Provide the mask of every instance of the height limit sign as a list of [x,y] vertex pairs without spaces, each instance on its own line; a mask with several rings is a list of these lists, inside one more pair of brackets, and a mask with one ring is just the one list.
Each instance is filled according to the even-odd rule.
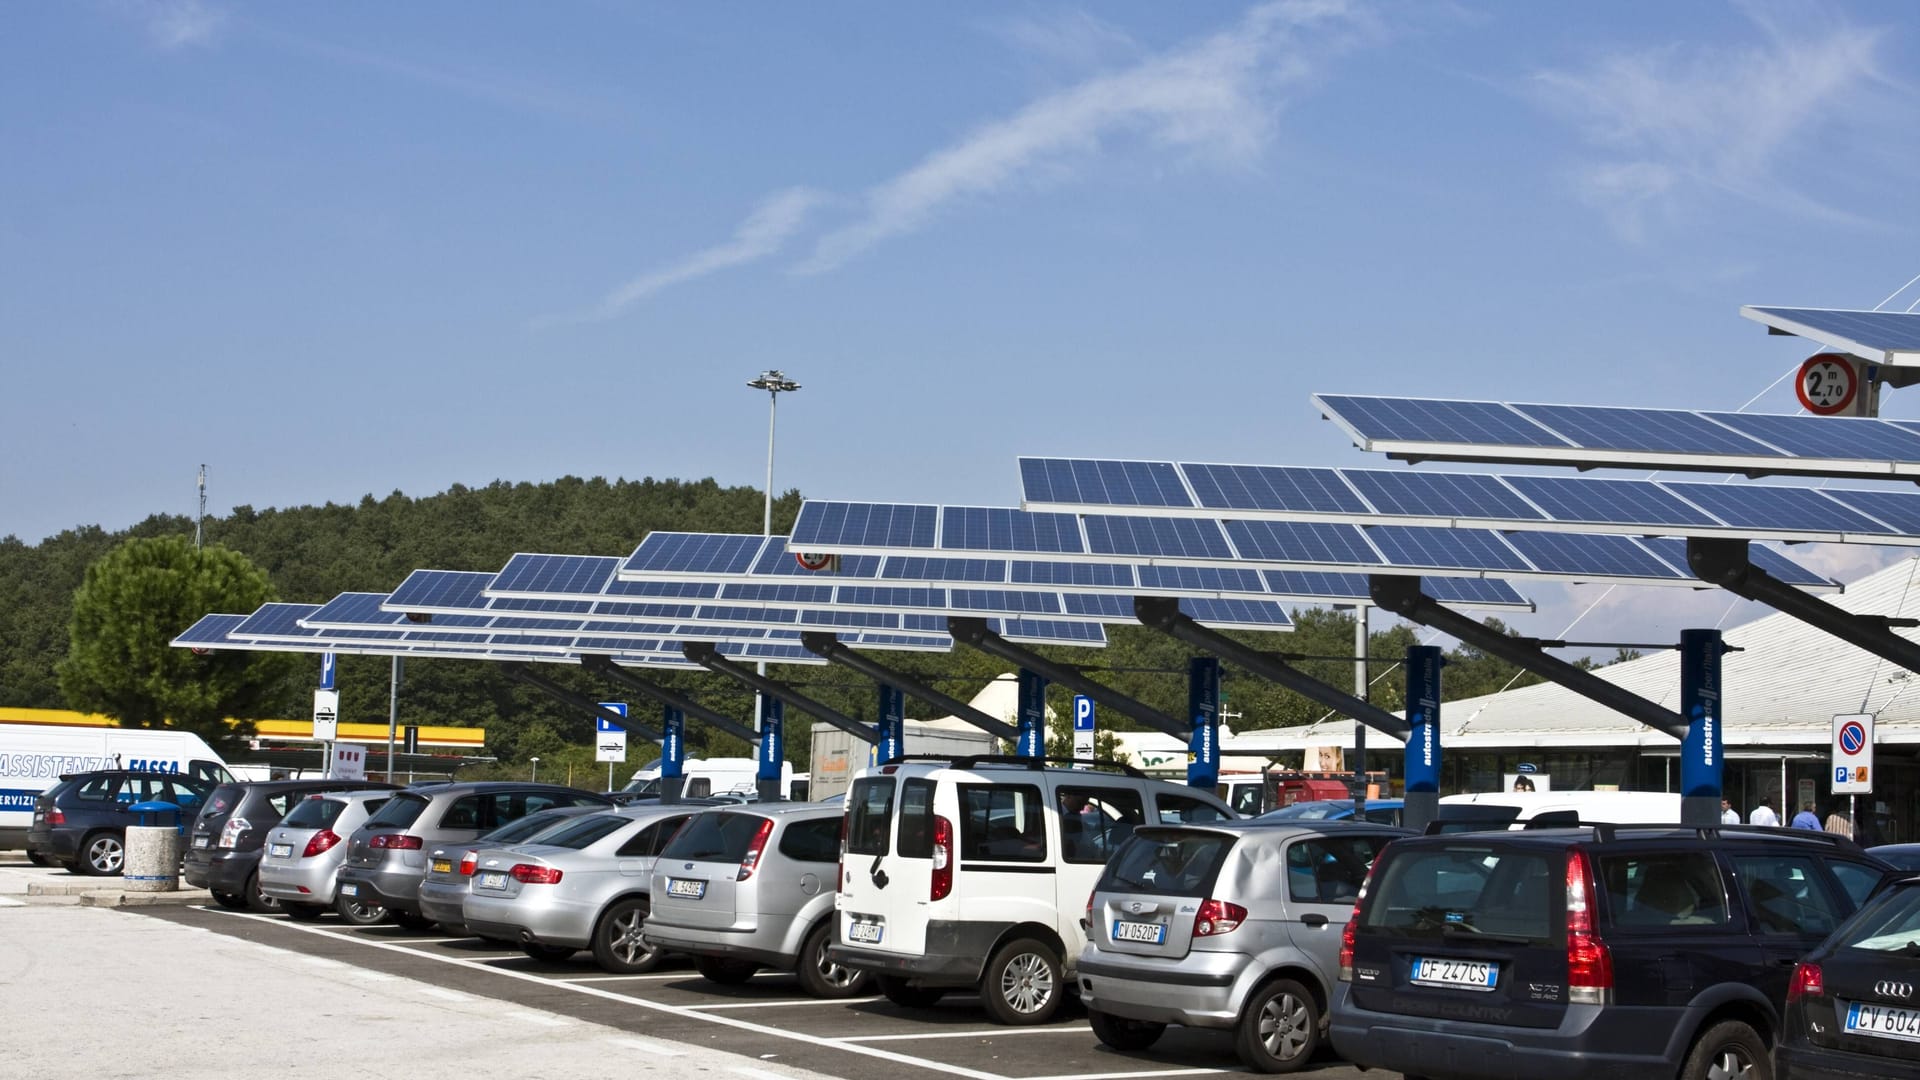
[[1872,775],[1874,744],[1874,714],[1842,714],[1834,716],[1832,758],[1833,794],[1869,794],[1873,792]]

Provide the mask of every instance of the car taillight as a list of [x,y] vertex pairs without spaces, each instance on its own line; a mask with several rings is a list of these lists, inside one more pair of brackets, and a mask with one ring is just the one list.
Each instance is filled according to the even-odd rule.
[[1352,982],[1353,964],[1356,940],[1356,928],[1361,916],[1362,905],[1368,894],[1375,867],[1379,864],[1377,859],[1369,867],[1347,922],[1343,928],[1338,960],[1337,977],[1339,981]]
[[368,847],[372,849],[401,850],[419,850],[423,848],[423,841],[421,837],[405,834],[377,834],[369,839]]
[[736,881],[746,881],[753,875],[773,827],[772,819],[761,819],[761,823],[740,864]]
[[934,816],[931,854],[932,866],[929,894],[930,901],[937,901],[945,898],[951,893],[953,882],[953,826],[949,820],[940,816]]
[[562,880],[563,872],[556,868],[526,864],[517,864],[510,869],[509,874],[517,881],[527,884],[556,884]]
[[1593,877],[1585,852],[1576,849],[1569,853],[1566,868],[1566,921],[1568,998],[1571,1003],[1605,1004],[1610,996],[1613,980],[1610,949],[1595,936],[1592,911]]
[[341,838],[329,829],[324,828],[311,837],[305,846],[302,857],[309,858],[316,856],[330,849],[338,843]]
[[1221,935],[1237,929],[1247,918],[1247,910],[1240,905],[1209,898],[1200,905],[1194,921],[1193,936],[1200,937]]
[[63,810],[53,809],[47,813],[45,820],[50,825],[61,825],[65,824],[66,820]]
[[1798,1001],[1805,997],[1825,997],[1823,973],[1819,965],[1803,962],[1798,964],[1794,972],[1787,991],[1787,1001],[1790,1003]]
[[229,818],[223,827],[217,843],[218,848],[231,849],[238,845],[242,833],[250,828],[250,824],[247,819],[236,815]]
[[477,849],[468,849],[464,854],[459,865],[459,871],[461,875],[470,877],[475,873],[477,866]]

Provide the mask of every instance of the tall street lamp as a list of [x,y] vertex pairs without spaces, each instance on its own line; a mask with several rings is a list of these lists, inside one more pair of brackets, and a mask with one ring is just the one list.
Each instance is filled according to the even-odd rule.
[[763,535],[771,536],[771,513],[774,469],[775,425],[778,395],[783,392],[792,392],[801,389],[801,385],[787,377],[780,370],[768,370],[746,384],[751,387],[769,392],[770,400],[767,471],[763,525]]

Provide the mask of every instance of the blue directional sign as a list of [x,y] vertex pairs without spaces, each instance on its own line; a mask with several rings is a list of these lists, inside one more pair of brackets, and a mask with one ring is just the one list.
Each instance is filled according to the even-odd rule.
[[[595,715],[596,732],[600,733],[611,732],[623,732],[627,730],[604,717]],[[628,715],[628,707],[626,702],[599,702],[598,705],[602,708],[618,714],[623,718]]]
[[335,682],[336,672],[336,660],[334,652],[326,652],[321,654],[321,671],[318,689],[331,690],[336,688]]

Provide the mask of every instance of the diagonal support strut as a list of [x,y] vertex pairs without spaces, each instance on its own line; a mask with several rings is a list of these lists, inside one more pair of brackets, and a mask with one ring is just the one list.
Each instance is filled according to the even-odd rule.
[[1891,627],[1911,622],[1848,612],[1790,586],[1751,564],[1747,540],[1688,538],[1687,545],[1688,566],[1699,578],[1746,599],[1754,600],[1913,672],[1920,671],[1920,644],[1892,632]]
[[700,720],[751,745],[759,741],[759,733],[731,718],[700,705],[684,695],[639,678],[607,657],[596,655],[582,656],[582,665],[586,670],[650,698],[658,703],[678,709],[687,716]]
[[663,737],[659,731],[622,715],[582,696],[564,688],[544,677],[533,673],[523,663],[508,662],[502,665],[502,670],[509,678],[531,687],[568,706],[591,714],[641,738],[657,741]]
[[924,685],[901,673],[891,670],[843,644],[831,633],[812,631],[803,633],[802,643],[809,651],[882,683],[891,685],[910,696],[944,710],[1001,739],[1016,740],[1019,736],[1016,728],[969,705]]
[[802,694],[785,684],[758,674],[747,667],[721,655],[711,642],[687,641],[682,643],[682,652],[690,660],[715,673],[732,679],[746,686],[783,701],[787,704],[855,737],[869,743],[878,741],[872,727]]
[[1190,725],[1089,678],[1075,666],[1051,661],[992,632],[983,618],[948,616],[948,629],[954,639],[975,649],[1022,666],[1056,683],[1092,698],[1098,703],[1157,730],[1183,741],[1190,736]]

